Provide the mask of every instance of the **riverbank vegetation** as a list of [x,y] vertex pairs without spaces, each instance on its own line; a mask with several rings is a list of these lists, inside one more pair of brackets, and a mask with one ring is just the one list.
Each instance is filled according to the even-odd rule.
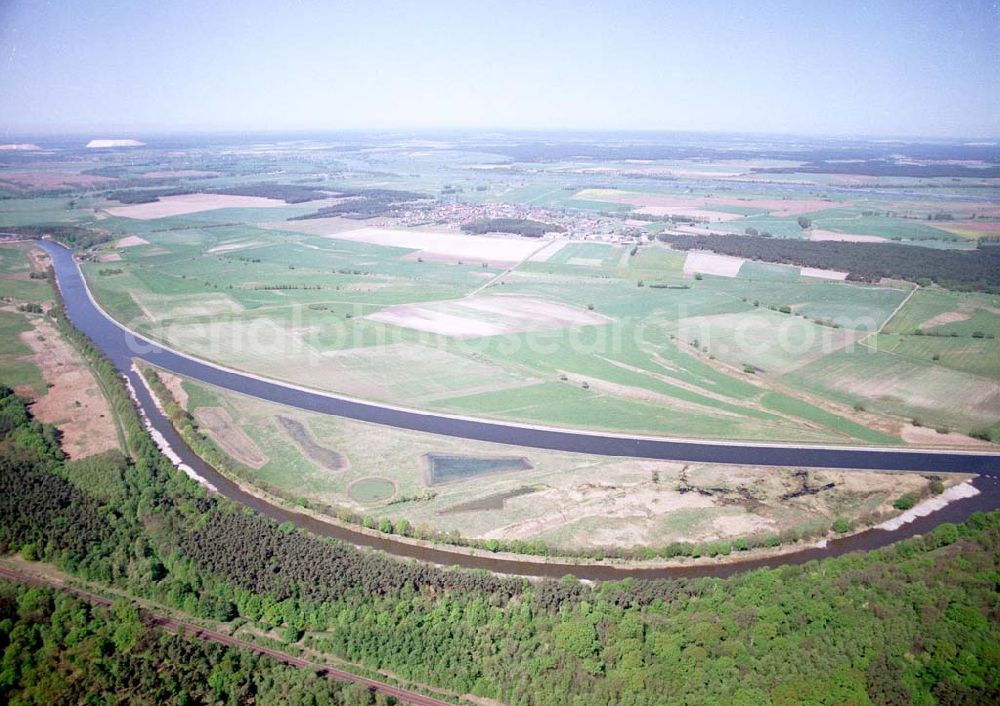
[[0,549],[51,562],[64,569],[211,619],[242,617],[268,629],[295,628],[301,642],[374,668],[391,670],[402,677],[516,704],[682,703],[689,700],[780,704],[810,698],[861,703],[984,703],[1000,697],[997,623],[990,619],[1000,532],[1000,513],[975,515],[965,526],[943,525],[930,534],[871,553],[754,572],[730,579],[628,581],[589,586],[570,580],[534,583],[399,561],[310,536],[204,494],[149,446],[119,476],[120,497],[113,504],[90,494],[87,476],[69,474],[55,442],[7,389],[0,393]]
[[[919,475],[815,471],[627,460],[532,450],[530,458],[495,455],[518,449],[399,431],[316,415],[213,388],[140,363],[140,370],[176,430],[192,450],[222,474],[291,508],[304,507],[320,516],[393,535],[466,549],[519,554],[562,560],[648,561],[746,556],[754,550],[792,549],[828,536],[870,527],[899,513],[889,504],[904,490],[917,500],[930,494],[933,481]],[[289,413],[302,419],[296,423],[338,446],[339,463],[318,464],[294,444],[283,429]],[[455,458],[466,464],[506,464],[506,469],[435,479],[434,460],[451,447],[466,453]],[[372,500],[359,499],[354,490],[380,472],[390,475],[390,491]],[[202,424],[208,413],[221,423]],[[607,539],[591,538],[589,528]]]

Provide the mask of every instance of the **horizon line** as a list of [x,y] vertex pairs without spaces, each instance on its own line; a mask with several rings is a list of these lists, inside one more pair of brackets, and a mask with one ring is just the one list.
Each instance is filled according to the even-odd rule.
[[449,126],[341,127],[222,127],[218,126],[182,127],[153,126],[129,128],[115,127],[74,127],[58,128],[41,126],[36,128],[0,127],[0,135],[5,139],[33,137],[44,138],[88,136],[93,139],[132,139],[137,136],[229,136],[238,134],[253,135],[294,135],[355,134],[383,135],[397,133],[437,134],[475,133],[526,134],[624,134],[786,137],[848,139],[857,139],[873,141],[903,141],[932,140],[994,142],[1000,144],[1000,132],[988,135],[968,134],[929,135],[925,134],[841,133],[756,130],[734,130],[677,128],[615,127],[551,127]]

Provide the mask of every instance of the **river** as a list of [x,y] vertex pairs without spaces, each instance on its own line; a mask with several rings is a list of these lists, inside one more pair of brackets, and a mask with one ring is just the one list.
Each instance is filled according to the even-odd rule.
[[[751,444],[665,439],[538,427],[412,410],[362,401],[306,389],[225,368],[173,351],[126,330],[95,303],[71,251],[49,240],[38,242],[50,255],[70,321],[96,344],[133,385],[141,410],[186,464],[225,496],[276,520],[291,522],[314,533],[407,558],[518,575],[560,577],[569,573],[584,579],[658,578],[672,576],[724,576],[758,567],[803,562],[853,551],[873,549],[928,530],[942,522],[961,522],[974,512],[1000,508],[1000,457],[997,453],[840,447]],[[480,553],[473,555],[395,540],[390,536],[375,536],[276,505],[249,493],[213,469],[189,449],[154,402],[131,362],[137,357],[168,370],[216,386],[309,411],[436,434],[515,445],[603,455],[719,463],[920,472],[958,472],[983,474],[973,482],[981,494],[955,502],[896,531],[873,530],[829,541],[824,548],[815,547],[780,556],[733,562],[657,568],[603,564],[579,564],[529,561]]]

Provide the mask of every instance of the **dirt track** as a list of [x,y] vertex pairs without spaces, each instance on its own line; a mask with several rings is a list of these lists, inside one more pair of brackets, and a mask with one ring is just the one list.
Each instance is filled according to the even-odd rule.
[[[281,651],[265,647],[189,623],[151,612],[143,608],[143,612],[151,618],[153,624],[169,631],[202,640],[236,647],[273,658],[282,663],[299,668],[312,670],[318,675],[337,681],[359,683],[371,690],[391,696],[402,702],[419,706],[449,706],[449,702],[443,701],[382,682],[362,677],[329,665],[313,663]],[[26,574],[0,566],[0,577],[30,585],[47,586],[69,592],[86,601],[97,605],[111,606],[112,600],[84,590],[67,586],[56,580],[49,580]]]

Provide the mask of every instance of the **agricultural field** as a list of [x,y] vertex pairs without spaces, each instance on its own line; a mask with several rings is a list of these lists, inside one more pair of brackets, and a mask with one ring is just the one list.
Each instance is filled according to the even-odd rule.
[[45,279],[31,278],[31,274],[42,276],[48,267],[47,255],[27,244],[13,244],[0,247],[0,358],[0,385],[12,388],[17,394],[30,401],[31,412],[38,421],[54,425],[59,430],[61,447],[71,459],[83,458],[118,448],[118,436],[111,410],[96,379],[79,353],[61,334],[46,313],[53,304],[53,291]]
[[[996,296],[921,286],[912,297],[910,281],[854,282],[841,272],[669,249],[655,235],[754,231],[794,239],[876,239],[922,247],[975,248],[973,233],[992,234],[1000,221],[994,190],[975,175],[928,179],[795,172],[807,159],[731,158],[728,149],[707,148],[702,158],[609,156],[581,141],[570,155],[549,144],[478,143],[470,137],[445,140],[430,149],[404,140],[373,150],[347,138],[332,152],[274,144],[234,144],[222,155],[213,148],[177,154],[148,145],[122,155],[87,152],[49,162],[20,157],[0,169],[0,229],[62,228],[60,237],[85,237],[92,246],[83,268],[95,296],[116,319],[177,349],[234,367],[327,391],[418,408],[554,425],[694,437],[860,444],[957,443],[973,430],[995,429],[1000,411],[989,395],[962,410],[952,396],[923,395],[907,376],[925,376],[933,389],[992,390],[1000,374],[994,345],[1000,325]],[[539,238],[462,233],[462,224],[485,219],[535,220],[562,229]],[[911,420],[948,428],[957,434],[914,441]],[[5,285],[29,298],[46,286],[19,275]]]
[[[639,246],[635,252],[606,243],[567,242],[557,249],[533,242],[518,255],[541,255],[507,271],[484,263],[451,263],[413,254],[445,251],[453,240],[477,236],[378,230],[355,229],[323,236],[241,226],[144,232],[114,246],[84,268],[96,296],[118,319],[177,348],[227,365],[321,389],[411,406],[560,425],[689,436],[901,444],[905,416],[873,425],[853,411],[853,396],[830,396],[816,381],[788,386],[783,376],[837,352],[864,353],[860,340],[879,329],[910,291],[902,286],[867,286],[803,276],[799,268],[769,265],[703,253],[677,253],[659,245]],[[761,401],[771,393],[796,395],[803,392],[794,412],[772,410]],[[961,428],[984,423],[979,414],[963,420],[942,408],[941,422]],[[490,247],[522,244],[516,239],[481,236]],[[922,412],[934,423],[935,409]]]
[[[303,412],[160,372],[208,437],[234,461],[241,478],[293,503],[344,509],[375,518],[405,519],[414,527],[476,539],[540,541],[555,549],[613,551],[615,547],[661,546],[675,542],[701,543],[750,537],[824,533],[837,517],[859,523],[893,515],[891,504],[902,493],[925,494],[928,480],[915,474],[881,474],[732,467],[600,457],[506,446],[413,432]],[[263,463],[247,464],[247,459],[263,459]],[[201,423],[207,412],[213,423]]]

